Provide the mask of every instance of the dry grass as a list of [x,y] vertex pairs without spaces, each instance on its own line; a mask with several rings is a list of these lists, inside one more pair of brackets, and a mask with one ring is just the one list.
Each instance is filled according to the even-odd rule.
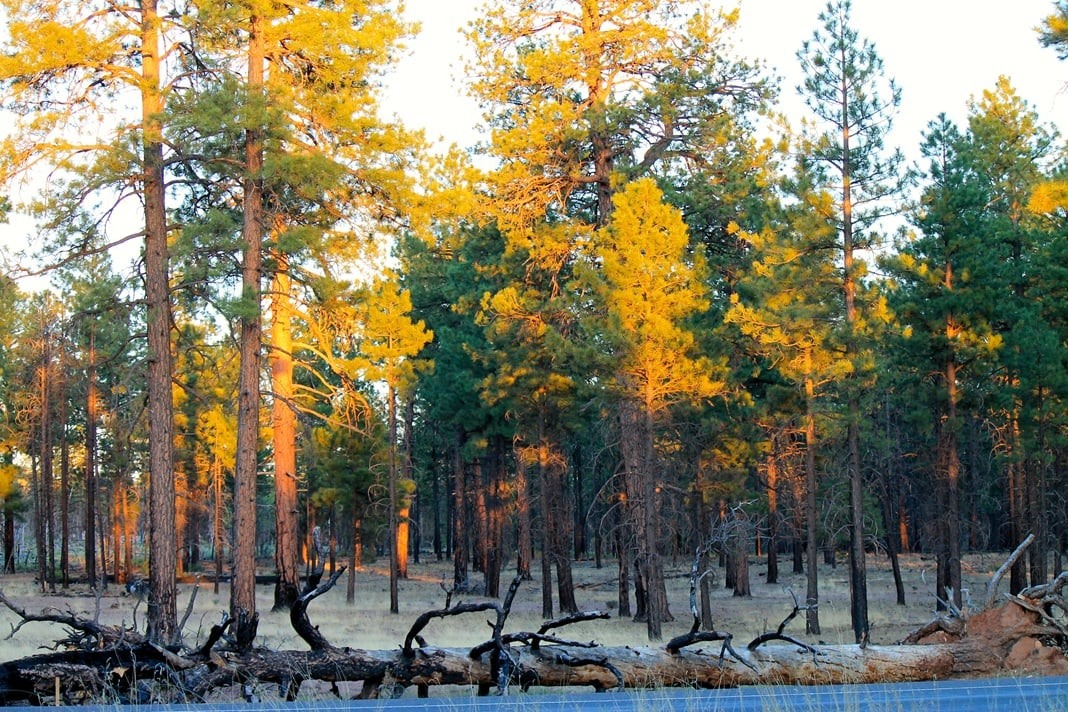
[[[449,562],[411,565],[411,578],[400,582],[401,615],[388,614],[388,572],[380,565],[358,572],[356,604],[345,604],[344,576],[335,588],[311,604],[308,615],[334,645],[366,649],[393,649],[401,644],[413,620],[423,611],[443,607],[445,596],[439,582],[452,578]],[[869,558],[869,604],[873,644],[892,644],[931,619],[934,611],[934,563],[915,555],[901,557],[908,606],[897,606],[890,570],[884,558]],[[737,598],[722,587],[722,572],[718,572],[713,597],[715,627],[745,640],[779,624],[793,607],[789,587],[803,597],[805,576],[789,573],[790,560],[780,561],[780,583],[764,584],[765,561],[754,559],[751,569],[753,597]],[[64,595],[41,595],[30,573],[0,577],[0,590],[27,610],[38,611],[50,607],[91,617],[98,614],[101,623],[133,623],[143,629],[145,605],[133,597],[121,596],[116,585],[98,600],[84,587],[73,587]],[[820,640],[830,644],[854,642],[849,621],[848,569],[843,563],[836,568],[824,567],[820,569]],[[579,605],[586,610],[611,610],[616,598],[615,564],[597,570],[591,562],[577,562],[574,571]],[[431,644],[462,647],[477,644],[490,636],[485,613],[433,621],[422,634]],[[560,634],[575,640],[593,640],[606,645],[646,645],[645,624],[617,618],[569,627]],[[260,643],[275,648],[304,648],[290,627],[287,613],[271,612],[273,589],[262,585],[257,594],[261,614]],[[185,629],[187,644],[202,638],[229,604],[226,586],[214,595],[211,583],[201,583],[194,610]],[[33,622],[0,645],[0,660],[11,660],[38,652],[64,633],[58,626]],[[690,622],[688,607],[688,562],[681,559],[669,568],[668,594],[675,621],[664,625],[665,640],[688,629]],[[534,630],[541,622],[540,581],[521,585],[507,630]],[[1002,560],[1001,555],[971,555],[965,562],[966,593],[968,589],[979,602],[987,582]],[[179,616],[189,600],[194,585],[179,585]],[[0,613],[0,627],[16,624],[16,616],[4,608]],[[794,620],[788,631],[805,640],[803,619]],[[510,577],[504,575],[502,590]]]

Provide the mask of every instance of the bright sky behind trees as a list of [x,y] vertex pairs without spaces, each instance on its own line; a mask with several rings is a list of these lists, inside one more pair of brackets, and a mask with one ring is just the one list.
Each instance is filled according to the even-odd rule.
[[[1042,118],[1068,133],[1068,64],[1059,62],[1054,51],[1040,46],[1035,28],[1055,10],[1053,0],[896,0],[854,0],[853,20],[860,34],[874,42],[888,73],[903,89],[903,101],[890,142],[901,147],[910,158],[917,156],[921,133],[937,114],[944,111],[953,120],[964,120],[968,99],[994,87],[999,75],[1008,75],[1020,96],[1031,102]],[[422,31],[410,45],[411,53],[399,66],[390,87],[386,105],[413,128],[424,127],[429,138],[445,137],[446,141],[468,146],[478,137],[474,127],[480,119],[477,106],[463,95],[461,58],[466,49],[459,30],[475,16],[483,0],[406,0],[406,17],[422,23]],[[739,0],[741,10],[738,49],[743,57],[762,59],[783,77],[780,107],[795,121],[803,107],[793,88],[801,81],[795,56],[803,41],[810,38],[827,0]]]

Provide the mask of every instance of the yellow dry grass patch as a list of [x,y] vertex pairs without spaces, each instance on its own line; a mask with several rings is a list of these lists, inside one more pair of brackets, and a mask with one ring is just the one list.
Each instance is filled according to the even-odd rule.
[[[415,618],[422,612],[443,607],[446,596],[439,583],[452,579],[450,562],[411,564],[411,579],[399,582],[401,614],[392,616],[388,610],[388,576],[384,566],[372,566],[358,572],[355,605],[345,604],[345,573],[336,587],[310,604],[309,617],[334,645],[366,649],[394,649],[400,645]],[[869,558],[869,604],[873,644],[891,644],[930,620],[934,611],[934,562],[914,554],[901,557],[908,606],[897,606],[892,578],[885,558]],[[790,560],[780,560],[780,582],[764,584],[764,560],[754,558],[751,570],[753,597],[735,598],[732,591],[722,587],[722,572],[718,572],[712,596],[716,629],[732,633],[742,643],[768,629],[774,629],[793,607],[790,590],[804,597],[805,575],[790,573]],[[35,612],[50,608],[98,619],[105,624],[134,623],[143,630],[145,606],[134,597],[120,595],[121,587],[113,586],[98,598],[82,585],[56,595],[42,595],[31,574],[0,576],[0,590],[27,610]],[[844,562],[836,568],[820,567],[820,606],[821,636],[805,636],[803,616],[792,622],[788,632],[804,640],[833,644],[854,642],[849,619],[848,569]],[[591,562],[577,562],[574,568],[578,602],[583,609],[614,612],[616,597],[616,570],[613,562],[598,570]],[[422,634],[433,645],[467,647],[489,639],[489,613],[478,613],[432,621]],[[612,620],[588,622],[556,631],[561,637],[610,645],[646,645],[645,625],[613,616]],[[185,631],[187,645],[201,641],[228,606],[228,588],[224,585],[216,595],[210,582],[201,582]],[[280,649],[305,647],[290,627],[288,612],[272,612],[273,587],[259,586],[257,601],[261,615],[260,644]],[[688,610],[689,562],[679,559],[668,564],[669,605],[676,620],[664,625],[665,639],[686,631],[692,622]],[[35,654],[64,634],[59,626],[32,622],[0,644],[0,661]],[[542,623],[540,581],[523,582],[517,596],[506,630],[535,630]],[[994,554],[968,556],[965,566],[966,592],[980,602],[986,583],[1004,558]],[[179,616],[183,615],[194,584],[179,584]],[[1,609],[0,624],[6,633],[18,622],[14,613]],[[484,600],[476,596],[455,596],[452,602]],[[511,574],[502,575],[502,590],[506,588]]]

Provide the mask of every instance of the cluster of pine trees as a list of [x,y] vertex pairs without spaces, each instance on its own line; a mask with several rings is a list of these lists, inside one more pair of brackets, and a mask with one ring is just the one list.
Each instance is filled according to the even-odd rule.
[[[175,638],[175,575],[205,569],[229,576],[236,643],[248,647],[256,635],[256,569],[276,571],[275,606],[292,605],[304,570],[341,557],[360,563],[366,547],[389,557],[392,611],[410,554],[452,558],[455,587],[498,595],[502,569],[541,579],[544,615],[579,609],[570,566],[578,558],[610,557],[618,568],[620,613],[645,619],[651,640],[671,616],[664,585],[665,560],[720,556],[733,563],[728,583],[745,596],[747,553],[765,551],[773,583],[782,552],[808,577],[808,630],[819,632],[817,558],[848,552],[853,626],[858,642],[867,636],[866,557],[920,549],[938,558],[937,595],[960,606],[962,551],[1014,546],[1032,533],[1036,542],[1012,570],[1012,590],[1046,580],[1068,550],[1068,274],[1068,204],[1063,143],[1004,78],[970,103],[965,125],[933,117],[915,167],[885,142],[900,96],[875,49],[853,26],[849,0],[830,0],[799,53],[807,114],[797,130],[782,128],[773,111],[778,90],[761,65],[735,56],[730,37],[738,16],[684,0],[544,0],[490,3],[468,30],[467,88],[485,110],[485,138],[476,161],[461,152],[434,154],[420,136],[381,116],[377,101],[385,73],[412,32],[391,0],[144,0],[140,3],[2,0],[9,26],[0,62],[0,101],[13,123],[0,154],[0,180],[35,219],[34,245],[0,284],[0,497],[4,510],[4,572],[31,561],[45,588],[149,572],[149,635],[162,642]],[[1068,3],[1056,3],[1037,40],[1065,52]],[[15,277],[41,269],[53,286],[23,293]]]

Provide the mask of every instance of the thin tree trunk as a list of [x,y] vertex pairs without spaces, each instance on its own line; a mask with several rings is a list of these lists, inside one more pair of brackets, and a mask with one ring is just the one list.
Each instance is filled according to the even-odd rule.
[[[99,536],[100,557],[99,564],[99,579],[101,583],[101,590],[106,590],[108,586],[108,552],[111,551],[113,577],[120,586],[125,584],[125,573],[121,570],[122,564],[122,548],[124,544],[124,521],[121,516],[121,508],[116,496],[116,486],[113,485],[110,501],[95,514]],[[110,548],[108,536],[110,531]]]
[[87,580],[91,587],[98,586],[96,556],[96,529],[95,531],[97,481],[96,476],[97,430],[98,410],[100,398],[98,391],[96,361],[95,328],[90,324],[87,376],[86,418],[85,431],[85,503],[84,514],[85,520],[84,555]]
[[897,605],[906,606],[905,589],[902,577],[900,563],[898,535],[894,528],[894,518],[888,498],[884,498],[883,506],[884,518],[884,525],[887,529],[886,543],[887,547],[887,555],[891,565],[895,586]]
[[397,578],[403,580],[409,579],[408,564],[409,560],[408,553],[411,545],[410,538],[411,527],[410,522],[411,509],[410,498],[406,495],[401,499],[397,516],[396,548],[397,552]]
[[457,431],[454,442],[453,451],[453,529],[452,543],[454,566],[453,587],[458,591],[466,591],[468,584],[468,554],[466,516],[466,498],[465,475],[462,449],[464,440],[462,432]]
[[47,593],[47,558],[45,552],[46,541],[45,532],[46,526],[40,460],[40,453],[35,453],[31,458],[31,476],[33,492],[33,505],[37,574],[39,589],[42,594]]
[[772,450],[767,459],[767,481],[768,515],[767,570],[766,583],[771,584],[778,583],[778,533],[779,525],[778,502],[778,491],[779,469],[778,460],[779,456],[778,435],[773,433],[772,440]]
[[41,535],[41,542],[39,543],[42,593],[46,590],[55,592],[54,526],[53,491],[54,474],[53,469],[52,414],[51,405],[53,397],[51,388],[52,370],[51,336],[46,334],[44,361],[40,371],[40,381],[39,390],[41,402],[39,442],[39,475],[40,507],[38,513],[38,529]]
[[431,474],[431,497],[433,509],[433,530],[432,543],[436,561],[442,562],[444,550],[442,538],[440,470],[437,465],[436,451],[433,451],[430,459],[433,468]]
[[213,501],[213,558],[215,575],[214,580],[213,592],[218,595],[220,583],[223,575],[223,564],[225,532],[224,522],[223,481],[222,465],[217,453],[213,457],[212,469]]
[[542,450],[544,443],[539,442],[538,451],[538,480],[540,492],[540,511],[541,515],[540,540],[540,554],[542,609],[542,617],[547,620],[553,618],[552,576],[551,559],[552,546],[551,523],[551,507],[547,469],[545,459],[545,455]]
[[487,509],[486,532],[487,536],[486,565],[484,573],[486,596],[497,598],[500,594],[500,577],[504,555],[503,533],[504,529],[504,504],[502,495],[505,485],[506,469],[504,440],[498,436],[493,439],[490,457],[487,463],[488,474]]
[[59,391],[57,416],[60,433],[60,487],[59,491],[60,527],[60,581],[62,589],[68,589],[70,584],[70,518],[69,505],[71,492],[70,483],[70,455],[69,440],[67,436],[67,412],[68,398],[67,389],[68,385],[66,375],[62,374],[56,379]]
[[404,477],[410,490],[406,496],[407,512],[402,514],[399,523],[399,538],[405,538],[405,545],[399,548],[401,557],[399,569],[399,574],[402,579],[408,579],[408,555],[410,550],[415,563],[419,565],[422,539],[421,524],[421,501],[416,486],[414,463],[414,445],[415,401],[410,395],[405,402],[404,430],[402,440],[402,457]]
[[486,531],[487,513],[486,493],[488,485],[487,478],[487,470],[483,465],[484,455],[474,459],[471,466],[470,480],[471,484],[470,493],[472,508],[472,515],[470,521],[472,549],[472,568],[474,572],[485,574],[488,540],[488,536]]
[[363,513],[354,511],[352,525],[352,557],[349,571],[346,594],[346,603],[352,605],[355,601],[356,579],[356,571],[362,568],[363,542],[362,528],[363,518]]
[[574,481],[574,493],[575,505],[573,509],[574,514],[573,518],[574,560],[584,559],[588,553],[588,543],[586,533],[586,508],[584,494],[584,478],[585,464],[582,454],[582,446],[576,446],[573,465]]
[[329,508],[328,529],[328,545],[329,575],[332,576],[337,570],[337,556],[338,542],[336,530],[337,515],[336,508],[336,503],[332,503]]
[[517,526],[517,574],[525,581],[532,580],[533,540],[531,530],[531,495],[526,460],[518,448],[514,448],[516,468],[515,481]]
[[620,618],[632,616],[632,611],[630,603],[628,550],[624,542],[624,526],[622,522],[617,522],[614,528],[614,540],[617,557],[618,571],[617,581],[618,603],[619,614]]
[[[695,512],[695,527],[698,539],[695,548],[701,551],[699,566],[702,573],[709,573],[712,565],[712,560],[710,554],[710,547],[712,539],[712,528],[711,515],[707,503],[707,487],[704,467],[699,464],[695,476],[694,488]],[[708,631],[714,630],[711,596],[712,582],[711,576],[703,575],[700,581],[700,629]]]
[[[946,580],[953,593],[953,602],[959,611],[962,606],[961,539],[960,522],[960,463],[958,447],[959,426],[957,408],[959,396],[958,389],[958,370],[956,356],[952,346],[956,342],[960,329],[953,315],[946,317],[945,332],[947,343],[951,345],[944,369],[944,383],[946,391],[946,417],[941,431],[945,464],[947,509],[946,513],[945,544],[948,568]],[[948,292],[954,289],[953,262],[947,261],[944,272],[943,285]],[[944,590],[939,596],[946,595]]]
[[[126,583],[131,579],[134,568],[133,548],[136,531],[136,520],[131,515],[129,507],[130,503],[131,488],[124,477],[120,482],[121,499],[120,504],[121,509],[123,534],[122,539],[123,546],[122,557],[123,564],[122,573],[122,583]],[[118,570],[118,558],[117,554],[112,568]]]
[[806,503],[804,490],[805,486],[805,467],[800,468],[798,472],[791,467],[790,478],[793,516],[792,521],[792,574],[804,574],[804,555],[806,535]]
[[579,609],[576,600],[572,572],[571,551],[573,547],[573,517],[570,511],[570,500],[567,493],[566,466],[561,462],[554,462],[549,470],[552,481],[551,492],[552,514],[551,541],[556,572],[559,609],[561,613],[577,613]]
[[398,434],[396,405],[397,395],[394,384],[389,382],[387,392],[388,450],[389,548],[389,578],[390,614],[399,614],[399,589],[398,585],[399,573],[399,515],[398,484],[397,439]]
[[6,501],[3,513],[4,517],[3,530],[4,554],[3,567],[2,571],[6,574],[16,574],[15,557],[15,518],[16,514],[13,507]]
[[811,378],[805,378],[806,402],[805,431],[806,436],[805,453],[805,478],[806,482],[805,507],[807,537],[806,542],[806,633],[813,635],[821,634],[818,610],[819,595],[818,582],[818,526],[817,493],[816,452],[817,443],[814,405],[815,399],[814,383]]

